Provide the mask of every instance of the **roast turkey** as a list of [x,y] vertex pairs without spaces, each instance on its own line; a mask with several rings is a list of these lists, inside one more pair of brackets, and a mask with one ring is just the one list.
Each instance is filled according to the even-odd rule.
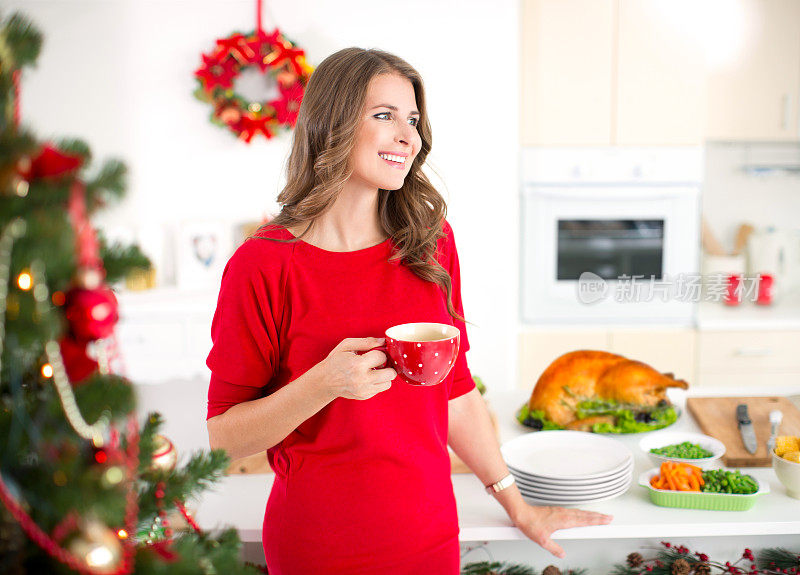
[[593,414],[578,418],[579,404],[585,405],[587,401],[605,401],[645,414],[648,409],[669,404],[666,392],[668,388],[689,388],[684,380],[676,380],[672,374],[662,374],[644,363],[629,359],[623,356],[603,351],[581,350],[564,354],[551,363],[539,378],[533,390],[528,406],[530,411],[538,410],[544,413],[547,419],[558,425],[569,429],[590,430],[594,424],[613,420],[608,416]]

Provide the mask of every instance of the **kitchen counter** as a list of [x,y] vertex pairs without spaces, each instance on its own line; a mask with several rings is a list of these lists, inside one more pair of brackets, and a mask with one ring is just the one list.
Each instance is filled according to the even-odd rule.
[[737,306],[727,306],[720,302],[703,302],[698,306],[697,317],[697,326],[700,331],[708,331],[793,330],[800,330],[800,291],[795,291],[782,297],[777,298],[773,304],[766,306],[758,305],[751,301],[746,301]]
[[[608,525],[567,529],[554,533],[554,538],[564,542],[568,540],[631,539],[645,538],[751,536],[800,534],[800,500],[789,498],[771,468],[745,468],[744,471],[770,486],[770,493],[761,496],[751,510],[739,512],[709,511],[663,508],[650,503],[647,491],[636,483],[639,474],[653,466],[649,458],[637,448],[642,434],[618,438],[635,453],[634,482],[624,495],[615,499],[580,507],[614,515],[614,521]],[[261,524],[273,475],[251,475],[247,476],[228,476],[211,492],[206,492],[196,506],[196,519],[205,530],[229,524],[236,526],[243,542],[261,541]],[[518,541],[526,539],[511,523],[501,507],[483,491],[483,486],[473,474],[453,474],[453,483],[457,501],[462,542]],[[530,396],[528,391],[489,393],[488,402],[497,416],[501,441],[507,441],[527,431],[513,419],[513,413]],[[683,416],[669,430],[700,431],[685,408],[686,392],[671,390],[673,402],[682,409]],[[778,390],[762,389],[751,395],[786,394],[787,389]],[[713,395],[741,394],[743,390],[726,390],[715,387]],[[712,395],[697,389],[696,395]],[[800,393],[799,388],[790,393]]]

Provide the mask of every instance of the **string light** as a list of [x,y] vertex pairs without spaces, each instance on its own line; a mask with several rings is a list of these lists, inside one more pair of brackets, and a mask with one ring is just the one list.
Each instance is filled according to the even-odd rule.
[[119,529],[117,533],[118,537],[123,540],[128,538],[128,534],[126,530],[124,529]]
[[47,363],[42,366],[41,371],[42,376],[46,378],[51,378],[53,375],[53,371],[52,366],[48,363]]
[[19,288],[25,291],[29,290],[32,286],[33,281],[31,276],[28,271],[24,271],[17,277],[17,284]]
[[26,197],[28,193],[29,189],[29,182],[24,179],[20,179],[17,183],[15,190],[16,194],[20,197]]

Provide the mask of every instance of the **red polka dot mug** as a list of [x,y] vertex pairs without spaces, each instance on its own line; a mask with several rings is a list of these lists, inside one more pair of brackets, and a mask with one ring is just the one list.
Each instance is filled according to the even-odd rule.
[[408,384],[419,386],[430,386],[439,384],[444,380],[454,366],[460,346],[460,332],[458,328],[451,325],[435,323],[409,323],[391,327],[385,331],[385,345],[380,348],[388,355],[388,364],[397,371],[399,377]]

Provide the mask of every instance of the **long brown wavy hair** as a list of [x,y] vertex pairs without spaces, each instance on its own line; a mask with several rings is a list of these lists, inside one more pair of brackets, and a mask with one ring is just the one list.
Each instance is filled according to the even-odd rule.
[[442,228],[446,215],[446,203],[421,169],[431,149],[432,133],[426,110],[423,82],[418,72],[404,60],[385,51],[352,47],[341,50],[329,56],[315,69],[306,87],[295,128],[287,169],[287,182],[277,199],[282,211],[266,225],[287,228],[305,224],[305,230],[295,239],[278,241],[297,241],[306,235],[316,219],[334,203],[352,172],[349,161],[362,115],[369,83],[375,77],[382,74],[397,74],[412,82],[420,118],[417,126],[421,139],[421,147],[401,188],[397,190],[379,189],[378,208],[382,231],[392,239],[396,249],[389,261],[399,260],[421,279],[438,284],[445,291],[448,311],[453,318],[464,320],[452,304],[452,288],[450,274],[436,261],[437,240],[444,235]]

